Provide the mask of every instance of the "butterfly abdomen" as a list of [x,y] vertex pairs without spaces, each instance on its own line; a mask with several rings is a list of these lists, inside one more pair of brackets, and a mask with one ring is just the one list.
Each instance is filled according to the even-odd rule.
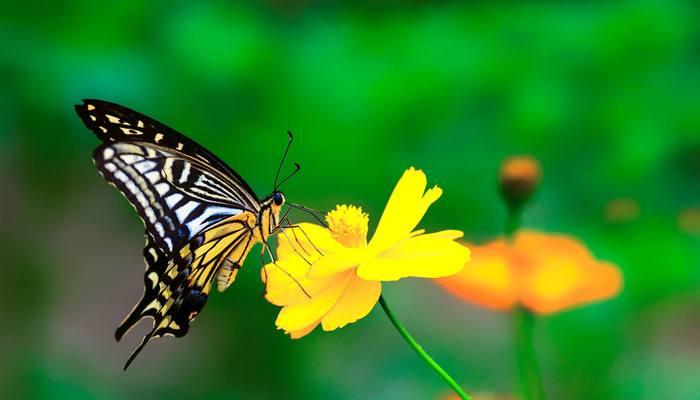
[[221,292],[228,288],[235,279],[238,272],[241,266],[238,262],[232,261],[227,258],[222,265],[219,270],[217,276],[217,290]]

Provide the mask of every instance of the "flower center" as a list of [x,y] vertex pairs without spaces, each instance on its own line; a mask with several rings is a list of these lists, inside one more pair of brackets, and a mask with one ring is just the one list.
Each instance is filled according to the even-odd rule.
[[361,247],[367,244],[366,238],[368,230],[368,214],[362,212],[361,207],[350,206],[346,205],[338,205],[335,210],[330,211],[326,216],[326,221],[334,239],[346,247]]

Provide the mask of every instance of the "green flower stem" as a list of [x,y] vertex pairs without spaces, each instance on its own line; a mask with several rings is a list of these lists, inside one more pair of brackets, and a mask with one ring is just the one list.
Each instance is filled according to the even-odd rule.
[[517,307],[513,312],[513,330],[515,346],[515,351],[520,384],[523,400],[543,400],[545,399],[541,376],[536,357],[533,337],[535,316],[529,311],[521,307]]
[[508,212],[505,231],[505,237],[507,241],[511,241],[515,232],[516,232],[519,227],[520,223],[520,207],[513,208],[509,207]]
[[387,316],[400,334],[404,339],[428,365],[436,371],[461,399],[467,400],[471,399],[448,373],[438,364],[433,359],[413,338],[395,316],[382,296],[380,294],[379,302]]
[[[517,368],[521,392],[523,400],[544,400],[545,398],[541,375],[536,356],[534,345],[534,326],[535,316],[529,311],[521,307],[516,307],[512,313],[513,331]],[[509,207],[505,231],[505,237],[508,242],[512,241],[514,234],[519,229],[520,221],[521,207]]]

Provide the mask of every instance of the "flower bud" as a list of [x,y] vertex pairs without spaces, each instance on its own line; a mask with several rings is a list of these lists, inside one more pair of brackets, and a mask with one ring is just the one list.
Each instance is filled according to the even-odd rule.
[[540,180],[541,175],[541,171],[539,163],[534,157],[525,155],[526,156],[512,156],[503,161],[500,169],[500,173],[499,177],[501,194],[504,200],[511,209],[517,209],[523,206],[529,199],[535,190]]

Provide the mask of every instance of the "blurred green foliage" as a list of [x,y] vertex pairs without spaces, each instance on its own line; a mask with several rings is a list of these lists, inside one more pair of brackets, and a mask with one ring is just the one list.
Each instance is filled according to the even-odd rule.
[[[0,388],[3,398],[81,399],[162,398],[383,398],[439,398],[447,389],[404,344],[378,309],[365,319],[334,333],[315,333],[297,342],[274,330],[275,308],[262,300],[258,256],[253,252],[233,288],[213,297],[187,338],[153,342],[126,374],[121,365],[146,328],[136,331],[123,343],[113,342],[113,329],[140,295],[142,228],[129,206],[99,178],[89,159],[98,140],[83,127],[71,106],[83,98],[102,98],[134,108],[190,135],[236,168],[262,196],[268,193],[289,128],[297,134],[290,160],[302,163],[302,172],[284,187],[288,199],[322,210],[344,202],[363,205],[375,224],[396,180],[408,165],[420,168],[446,192],[422,222],[427,229],[458,228],[472,241],[483,241],[501,233],[505,218],[495,185],[498,165],[506,155],[526,153],[540,158],[545,179],[523,223],[529,227],[578,235],[597,256],[618,263],[625,275],[625,292],[611,301],[541,319],[537,326],[537,344],[547,392],[552,399],[691,399],[700,394],[700,238],[697,231],[679,230],[679,213],[700,203],[700,7],[694,2],[658,1],[611,4],[463,4],[459,2],[259,2],[246,5],[215,1],[186,4],[167,2],[5,2],[0,13],[0,202],[0,272]],[[471,392],[511,393],[513,368],[508,317],[457,302],[427,281],[409,280],[384,286],[386,296],[410,331]],[[626,197],[639,206],[639,215],[623,221],[605,212],[609,200]]]

